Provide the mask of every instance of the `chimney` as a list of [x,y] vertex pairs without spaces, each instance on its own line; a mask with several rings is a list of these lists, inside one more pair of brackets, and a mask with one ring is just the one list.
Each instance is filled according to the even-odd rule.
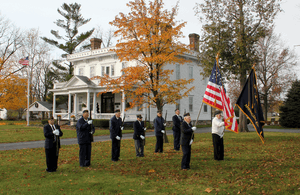
[[91,50],[100,49],[101,47],[102,40],[98,38],[92,38],[91,40],[90,38],[91,46]]
[[199,40],[200,36],[198,34],[192,33],[194,34],[189,34],[190,46],[189,44],[190,50],[194,51],[199,52]]

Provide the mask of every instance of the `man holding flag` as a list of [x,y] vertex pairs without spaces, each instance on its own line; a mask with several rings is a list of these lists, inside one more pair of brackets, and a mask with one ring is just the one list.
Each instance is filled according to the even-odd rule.
[[[220,71],[218,65],[218,57],[217,57],[206,89],[203,99],[203,103],[205,103],[221,111],[223,111],[224,118],[224,122],[221,126],[219,125],[221,124],[217,125],[219,129],[222,126],[225,126],[225,129],[238,133],[238,126],[234,111],[229,98],[228,98],[226,94],[225,89],[222,83],[222,79]],[[223,136],[224,134],[223,133],[221,137],[221,132],[219,133],[215,133],[221,131],[220,129],[216,130],[214,126],[214,124],[212,124],[212,134],[213,134],[217,134],[220,138],[218,140],[222,139],[222,143],[218,142],[218,144],[214,144],[218,141],[214,139],[214,135],[213,136],[214,147],[216,145],[217,148],[219,148],[218,152],[214,155],[216,160],[223,160],[223,159],[222,155],[224,156]],[[219,113],[220,115],[218,120],[221,120],[221,113]],[[223,150],[222,154],[218,154]],[[216,159],[216,155],[220,157]]]

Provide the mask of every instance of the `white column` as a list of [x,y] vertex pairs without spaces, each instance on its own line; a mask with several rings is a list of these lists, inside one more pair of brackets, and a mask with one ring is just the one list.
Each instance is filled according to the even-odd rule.
[[77,107],[78,109],[77,100],[77,95],[75,92],[74,99],[74,107],[75,117],[77,117]]
[[88,89],[87,96],[87,110],[90,111],[90,92]]
[[56,96],[57,95],[53,94],[53,116],[55,119],[56,107]]
[[122,95],[122,106],[121,111],[122,117],[124,117],[125,111],[125,94],[123,90]]
[[96,107],[96,96],[97,98],[96,93],[95,91],[93,94],[93,119],[96,119],[96,112],[97,114]]
[[69,93],[68,98],[68,120],[70,120],[71,116],[71,100],[72,96],[71,93]]

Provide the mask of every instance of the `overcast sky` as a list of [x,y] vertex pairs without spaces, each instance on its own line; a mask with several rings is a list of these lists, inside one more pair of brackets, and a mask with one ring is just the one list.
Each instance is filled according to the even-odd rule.
[[[0,6],[1,15],[4,16],[17,26],[24,30],[32,28],[38,28],[44,37],[54,38],[50,33],[51,30],[62,30],[53,23],[57,19],[63,19],[58,13],[57,10],[63,3],[72,3],[76,2],[81,4],[81,12],[84,18],[92,18],[90,22],[83,27],[86,31],[100,25],[105,30],[110,28],[108,23],[113,20],[119,12],[127,13],[130,11],[126,5],[129,0],[79,0],[75,1],[65,0],[51,0],[47,1],[41,0],[2,0]],[[277,17],[275,22],[276,26],[276,33],[281,35],[282,40],[292,49],[295,49],[296,52],[300,57],[300,0],[283,0],[281,5],[284,12],[281,12]],[[179,3],[179,13],[176,19],[182,21],[186,21],[187,25],[183,28],[183,32],[186,37],[181,41],[188,44],[188,34],[193,33],[201,34],[200,33],[202,26],[195,14],[193,9],[197,3],[202,3],[204,0],[181,0]],[[177,0],[164,0],[165,6],[168,10],[176,4]],[[54,56],[59,56],[60,54],[54,52]],[[299,45],[298,48],[294,45]]]

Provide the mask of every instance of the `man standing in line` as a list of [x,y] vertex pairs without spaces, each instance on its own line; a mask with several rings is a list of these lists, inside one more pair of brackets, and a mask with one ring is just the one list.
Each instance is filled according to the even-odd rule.
[[174,142],[174,149],[175,151],[179,151],[180,149],[180,145],[181,129],[181,124],[183,121],[182,116],[181,118],[179,109],[177,109],[175,110],[175,114],[172,118],[173,124],[173,129],[172,127],[173,132]]
[[44,126],[44,135],[46,139],[45,140],[45,147],[46,161],[47,167],[46,171],[49,172],[55,172],[57,169],[57,165],[59,152],[60,144],[60,139],[59,137],[63,136],[63,132],[61,130],[59,125],[54,125],[54,118],[52,117],[51,116],[48,120],[48,124]]
[[216,111],[215,116],[215,117],[212,122],[212,135],[214,150],[214,159],[219,161],[220,160],[224,160],[224,147],[223,143],[224,129],[224,123],[221,118],[221,111]]
[[190,169],[191,148],[191,146],[193,142],[194,136],[193,132],[196,130],[196,127],[192,127],[190,115],[191,114],[188,113],[184,114],[184,121],[182,122],[181,129],[182,136],[181,137],[181,142],[183,155],[181,164],[181,168],[182,170],[186,170]]
[[133,125],[134,131],[133,138],[135,143],[136,155],[138,157],[144,157],[144,145],[145,135],[146,127],[144,126],[144,122],[142,121],[142,117],[139,113],[139,115],[137,115],[137,119],[134,123]]
[[89,120],[89,114],[88,110],[84,110],[83,113],[82,117],[77,121],[76,128],[78,142],[80,150],[79,153],[79,158],[80,166],[82,167],[86,167],[90,166],[91,162],[91,146],[92,148],[91,142],[93,141],[92,138],[93,133],[94,135],[95,129],[93,123],[92,125],[92,120]]
[[162,113],[159,109],[159,111],[157,111],[157,116],[154,120],[154,127],[155,131],[156,141],[155,153],[159,152],[162,153],[163,153],[163,135],[165,132],[165,122],[163,116],[162,118]]
[[122,135],[122,131],[124,127],[122,125],[122,120],[120,117],[120,110],[116,110],[115,113],[115,114],[110,120],[110,137],[112,140],[112,156],[111,160],[114,161],[119,161],[120,159],[120,147]]

